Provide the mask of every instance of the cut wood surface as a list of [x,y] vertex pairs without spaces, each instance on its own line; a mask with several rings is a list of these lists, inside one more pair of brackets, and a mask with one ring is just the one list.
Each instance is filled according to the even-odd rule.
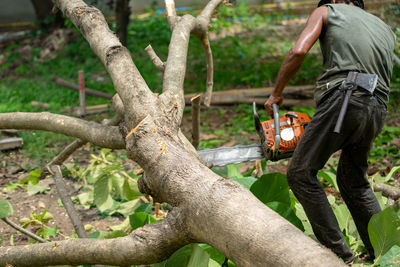
[[[78,91],[79,91],[79,86],[75,84],[62,79],[56,76],[53,76],[52,79],[56,84],[73,90]],[[86,88],[85,87],[85,92],[86,94],[100,97],[108,99],[111,99],[113,96],[113,94],[108,93],[92,89]]]

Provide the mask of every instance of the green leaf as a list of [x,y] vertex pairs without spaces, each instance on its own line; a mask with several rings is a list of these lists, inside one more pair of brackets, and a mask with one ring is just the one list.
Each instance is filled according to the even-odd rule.
[[94,232],[89,235],[89,238],[100,238],[98,239],[104,238],[109,239],[114,238],[127,236],[127,232],[126,234],[125,232],[120,230],[115,230],[117,231],[108,232],[102,231],[98,231]]
[[296,215],[293,210],[292,210],[288,204],[279,202],[268,202],[270,203],[266,203],[266,205],[279,214],[298,228],[302,231],[304,231],[304,229],[303,225],[301,221]]
[[280,173],[269,173],[262,176],[251,186],[250,190],[258,199],[264,203],[272,202],[277,201],[275,202],[280,202],[290,204],[289,188],[287,183],[286,176]]
[[142,195],[138,189],[137,184],[137,182],[131,179],[128,179],[124,181],[124,182],[122,190],[122,197],[127,200],[132,200],[136,199],[140,196]]
[[110,176],[111,180],[112,187],[116,195],[122,197],[123,193],[123,187],[125,180],[121,175],[117,173],[114,173]]
[[140,205],[140,200],[138,199],[133,200],[128,202],[121,203],[119,206],[112,214],[117,213],[119,213],[125,216],[126,217],[135,212],[135,208],[136,210]]
[[130,223],[132,228],[132,230],[134,230],[145,225],[146,224],[148,224],[156,222],[156,220],[154,217],[147,213],[143,212],[135,212],[135,213],[129,216]]
[[351,215],[346,205],[332,205],[332,208],[335,215],[338,221],[341,231],[345,230],[347,234],[349,234],[348,225]]
[[13,210],[12,206],[7,200],[1,199],[0,200],[0,219],[5,218],[12,215],[13,214]]
[[304,229],[304,234],[313,238],[316,240],[315,236],[314,234],[310,223],[302,205],[301,204],[297,202],[295,205],[296,215],[301,221],[305,230]]
[[0,247],[3,241],[3,237],[4,236],[0,235]]
[[111,187],[111,183],[109,177],[105,175],[99,177],[94,184],[94,202],[99,210],[101,211],[99,212],[104,212],[104,211],[112,208],[113,206],[113,200],[110,194]]
[[171,256],[165,263],[164,267],[187,267],[188,262],[189,263],[191,251],[192,251],[191,245],[186,245],[178,250],[174,253]]
[[152,213],[152,208],[153,204],[151,203],[143,203],[134,211],[137,212],[144,212],[150,214]]
[[234,164],[231,164],[227,165],[227,176],[230,178],[242,178],[243,176],[240,172],[238,168],[238,165]]
[[[156,266],[175,267],[196,267],[221,266],[215,264],[214,260],[210,265],[210,255],[205,251],[197,244],[189,244],[176,251],[163,265],[158,265]],[[152,265],[154,267],[157,265]]]
[[225,260],[225,256],[220,252],[218,250],[207,244],[199,244],[200,247],[204,250],[210,255],[210,259],[214,260],[215,261],[221,266]]
[[58,228],[57,226],[54,228],[43,228],[44,232],[49,236],[56,237],[57,235]]
[[21,226],[21,227],[26,228],[31,224],[35,224],[35,221],[25,217],[23,219],[22,217],[19,221],[19,222]]
[[187,267],[208,267],[209,261],[211,256],[196,244],[192,244],[192,249],[191,254]]
[[400,246],[400,220],[397,214],[398,209],[396,205],[388,207],[379,213],[373,215],[368,225],[368,230],[371,242],[373,246],[377,263],[381,257],[395,245]]
[[109,226],[110,229],[114,231],[119,230],[123,231],[129,229],[130,229],[130,224],[129,217],[127,217],[121,224],[117,225]]
[[43,172],[43,169],[38,169],[31,171],[29,174],[29,181],[34,185],[35,185],[39,182],[39,178],[40,178]]
[[233,180],[241,184],[245,187],[250,190],[250,189],[254,182],[255,182],[259,179],[252,177],[247,177],[239,178],[235,177],[234,179],[233,177]]
[[382,192],[374,192],[374,193],[379,204],[381,209],[384,209],[386,206],[385,202],[387,201],[387,198],[383,196]]
[[50,190],[50,187],[46,185],[44,186],[34,185],[30,182],[29,181],[27,188],[27,192],[29,195],[33,195],[41,193],[45,193]]
[[220,267],[221,265],[219,263],[214,260],[210,258],[208,263],[208,267]]
[[394,245],[389,251],[383,255],[379,262],[380,266],[383,267],[396,266],[400,266],[400,248],[398,245]]
[[52,214],[45,209],[42,213],[39,214],[31,213],[31,218],[36,219],[41,222],[45,224],[46,223],[47,223],[54,218]]
[[334,173],[320,170],[317,175],[322,178],[326,181],[338,191],[339,191],[336,179],[336,175]]
[[94,201],[94,195],[93,191],[88,191],[90,192],[85,192],[78,195],[77,198],[79,200],[80,204],[84,206],[85,209],[89,209],[93,203]]

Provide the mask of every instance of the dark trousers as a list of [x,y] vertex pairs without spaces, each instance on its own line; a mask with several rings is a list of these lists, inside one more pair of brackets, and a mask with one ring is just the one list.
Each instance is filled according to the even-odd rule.
[[306,128],[303,136],[294,153],[287,172],[288,184],[302,205],[309,219],[316,237],[324,245],[329,248],[341,258],[346,259],[352,257],[353,253],[346,243],[335,216],[328,202],[326,195],[317,178],[317,171],[322,169],[332,153],[342,150],[337,170],[337,181],[341,195],[350,211],[363,242],[369,254],[373,256],[373,248],[370,242],[367,229],[368,223],[372,215],[381,211],[380,207],[368,181],[366,175],[368,164],[367,160],[373,140],[379,134],[383,127],[386,114],[386,106],[379,102],[375,97],[355,91],[350,99],[347,111],[340,134],[333,133],[345,92],[335,89],[328,97],[319,104],[312,120]]

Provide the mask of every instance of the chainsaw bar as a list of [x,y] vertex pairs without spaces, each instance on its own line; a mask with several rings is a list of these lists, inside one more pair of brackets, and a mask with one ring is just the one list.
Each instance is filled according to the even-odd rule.
[[251,161],[254,161],[258,159],[264,158],[262,146],[258,144],[254,144],[250,145],[239,145],[231,147],[223,147],[212,149],[206,149],[198,151],[200,157],[205,163],[210,163],[214,166],[224,166],[230,164],[234,164]]

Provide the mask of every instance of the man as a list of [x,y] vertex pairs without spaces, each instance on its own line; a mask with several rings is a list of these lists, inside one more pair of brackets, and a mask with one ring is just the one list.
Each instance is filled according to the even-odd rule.
[[[329,248],[347,263],[352,262],[355,257],[345,240],[325,194],[317,179],[317,171],[322,169],[331,154],[340,149],[342,150],[337,170],[337,180],[340,192],[352,215],[360,235],[369,254],[369,259],[374,259],[374,251],[369,239],[367,227],[371,216],[381,210],[366,176],[368,154],[374,139],[382,129],[387,111],[388,94],[393,65],[393,55],[395,36],[389,27],[379,19],[363,10],[364,5],[362,0],[322,0],[309,18],[305,28],[283,62],[277,80],[274,91],[266,102],[265,107],[268,114],[272,116],[272,104],[282,104],[282,92],[286,84],[299,68],[305,56],[318,38],[323,56],[323,72],[317,82],[315,97],[317,108],[311,123],[307,126],[304,134],[294,153],[287,172],[288,183],[295,195],[303,206],[312,226],[315,235],[322,244]],[[334,133],[334,129],[345,94],[340,86],[350,71],[378,75],[378,83],[373,96],[362,90],[353,91],[340,133]]]

